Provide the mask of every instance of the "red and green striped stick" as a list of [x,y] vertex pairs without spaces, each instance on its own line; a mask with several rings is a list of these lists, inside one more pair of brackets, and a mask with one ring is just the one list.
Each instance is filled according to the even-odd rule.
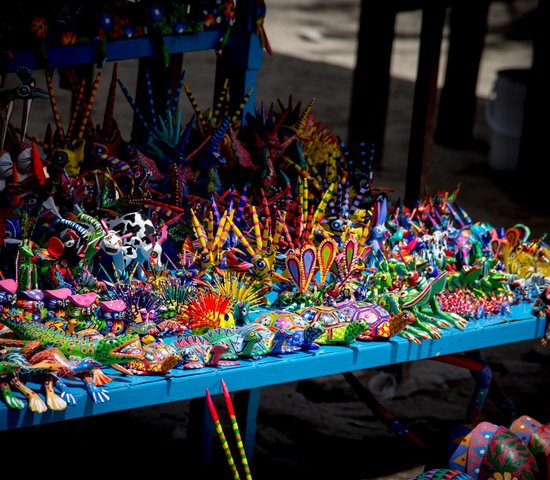
[[217,412],[212,400],[210,393],[208,389],[206,389],[206,397],[209,410],[212,418],[214,422],[215,428],[221,443],[234,479],[235,480],[240,480],[240,476],[236,466],[232,455],[226,438],[221,425]]
[[221,382],[224,396],[226,404],[230,417],[231,423],[236,440],[239,453],[241,457],[241,461],[246,475],[246,480],[252,480],[252,478],[245,451],[240,432],[235,413],[231,397],[228,390],[224,380],[222,378]]

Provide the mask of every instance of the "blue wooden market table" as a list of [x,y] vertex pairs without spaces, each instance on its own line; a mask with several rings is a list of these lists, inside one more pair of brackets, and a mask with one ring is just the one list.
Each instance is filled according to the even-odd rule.
[[[513,306],[509,315],[471,322],[464,330],[446,329],[441,338],[416,344],[399,337],[392,338],[388,341],[358,342],[345,346],[323,346],[315,352],[301,352],[277,356],[270,356],[257,360],[240,360],[240,365],[233,367],[204,368],[196,370],[175,369],[167,376],[142,376],[126,377],[111,369],[104,369],[114,380],[106,386],[112,399],[108,402],[94,404],[79,385],[72,388],[78,403],[62,412],[49,411],[43,414],[35,414],[28,410],[9,410],[4,404],[0,404],[0,431],[97,415],[112,412],[204,397],[206,388],[213,394],[221,394],[221,380],[224,379],[230,391],[243,391],[256,392],[249,397],[252,404],[259,399],[259,388],[267,386],[321,376],[408,362],[539,338],[543,336],[545,329],[545,320],[531,315],[531,304],[526,303]],[[257,405],[250,405],[250,411],[254,412]]]

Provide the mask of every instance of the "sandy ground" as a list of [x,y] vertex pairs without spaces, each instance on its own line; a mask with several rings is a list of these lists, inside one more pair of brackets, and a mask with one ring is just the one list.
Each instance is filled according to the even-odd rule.
[[[356,372],[363,384],[372,386],[380,379],[387,388],[372,388],[395,414],[429,446],[421,450],[391,432],[370,412],[340,375],[264,388],[261,398],[253,472],[260,479],[336,478],[341,479],[407,479],[422,471],[426,465],[442,465],[449,429],[463,421],[473,382],[468,372],[429,361],[419,361],[407,367],[401,379],[398,371],[370,371]],[[360,0],[274,0],[268,4],[266,27],[275,55],[266,57],[258,78],[257,101],[286,100],[289,95],[304,102],[315,97],[314,112],[319,120],[345,139],[347,124]],[[493,3],[478,87],[478,112],[474,133],[484,147],[477,151],[453,150],[434,145],[429,182],[433,188],[453,189],[459,181],[463,187],[459,199],[474,219],[506,227],[519,222],[531,226],[534,236],[550,230],[549,211],[533,211],[515,196],[513,174],[498,174],[488,167],[490,132],[482,111],[499,69],[529,67],[531,58],[528,30],[522,28],[536,1],[511,1]],[[0,441],[21,455],[31,435],[36,448],[47,445],[53,438],[61,438],[65,445],[76,445],[85,458],[73,458],[76,465],[85,466],[91,452],[96,460],[98,449],[117,461],[121,472],[129,460],[146,469],[159,470],[165,457],[179,458],[182,476],[194,460],[186,429],[190,403],[184,402],[5,434]],[[375,178],[376,185],[392,188],[396,198],[403,194],[420,18],[419,12],[399,13],[392,69],[391,93],[383,163]],[[550,409],[547,403],[550,357],[533,341],[490,349],[483,354],[491,362],[500,385],[521,410],[544,422],[550,420]],[[185,55],[186,80],[202,106],[210,106],[215,58],[210,52]],[[213,466],[200,474],[206,478],[231,478],[216,442],[213,446]],[[135,61],[120,64],[122,80],[133,90],[135,83]],[[484,416],[488,421],[505,422],[502,414],[488,401]],[[49,114],[45,108],[32,113],[35,125],[43,125]],[[128,119],[130,111],[122,99],[117,104],[117,118]],[[442,69],[445,63],[446,42],[443,49]],[[67,98],[60,91],[60,105]],[[123,130],[130,126],[123,120]]]

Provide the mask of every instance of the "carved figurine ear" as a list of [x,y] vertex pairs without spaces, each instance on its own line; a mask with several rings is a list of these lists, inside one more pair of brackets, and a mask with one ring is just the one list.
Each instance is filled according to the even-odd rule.
[[380,201],[379,210],[379,214],[377,220],[377,224],[380,225],[385,225],[385,224],[387,217],[387,201],[385,197]]
[[290,277],[295,286],[299,289],[301,285],[301,281],[302,275],[300,260],[298,254],[292,253],[287,255],[285,261],[287,269],[290,275]]

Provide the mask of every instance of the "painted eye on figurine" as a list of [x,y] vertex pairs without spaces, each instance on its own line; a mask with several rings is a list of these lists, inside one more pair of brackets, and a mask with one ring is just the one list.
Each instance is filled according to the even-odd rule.
[[256,269],[261,271],[267,268],[267,264],[265,260],[261,259],[260,259],[255,262],[254,266]]
[[389,277],[385,274],[382,274],[380,278],[381,278],[382,281],[386,281],[388,278]]
[[203,263],[207,263],[209,261],[209,257],[208,254],[202,254],[201,257],[201,262]]
[[12,295],[8,295],[7,298],[8,301],[10,302],[14,300],[14,296]]
[[31,93],[31,89],[29,86],[25,85],[22,85],[17,88],[17,93],[20,98],[24,98],[28,97]]
[[369,183],[367,179],[362,179],[359,184],[360,188],[367,188],[369,185]]
[[117,243],[119,247],[122,247],[123,243],[122,240],[119,239]]
[[83,308],[81,311],[82,316],[83,315],[86,315],[87,313],[87,309]]
[[61,307],[63,305],[63,301],[61,300],[57,300],[56,304],[57,304],[58,307]]
[[68,155],[67,153],[63,151],[58,151],[52,158],[52,162],[56,165],[62,167],[63,167],[67,164],[68,160]]
[[75,240],[72,239],[65,242],[65,247],[69,248],[73,248],[75,245]]
[[248,312],[246,307],[243,307],[241,311],[243,316],[246,316]]
[[37,199],[33,196],[27,199],[26,204],[27,208],[33,208],[37,203]]
[[337,231],[342,231],[343,229],[343,222],[340,220],[334,220],[331,222],[331,226],[332,230]]
[[407,297],[408,293],[407,291],[401,291],[403,292],[399,292],[401,293],[399,294],[401,298],[403,298]]
[[105,154],[106,150],[106,148],[102,145],[95,145],[93,149],[93,150],[92,154],[97,157],[101,157]]

